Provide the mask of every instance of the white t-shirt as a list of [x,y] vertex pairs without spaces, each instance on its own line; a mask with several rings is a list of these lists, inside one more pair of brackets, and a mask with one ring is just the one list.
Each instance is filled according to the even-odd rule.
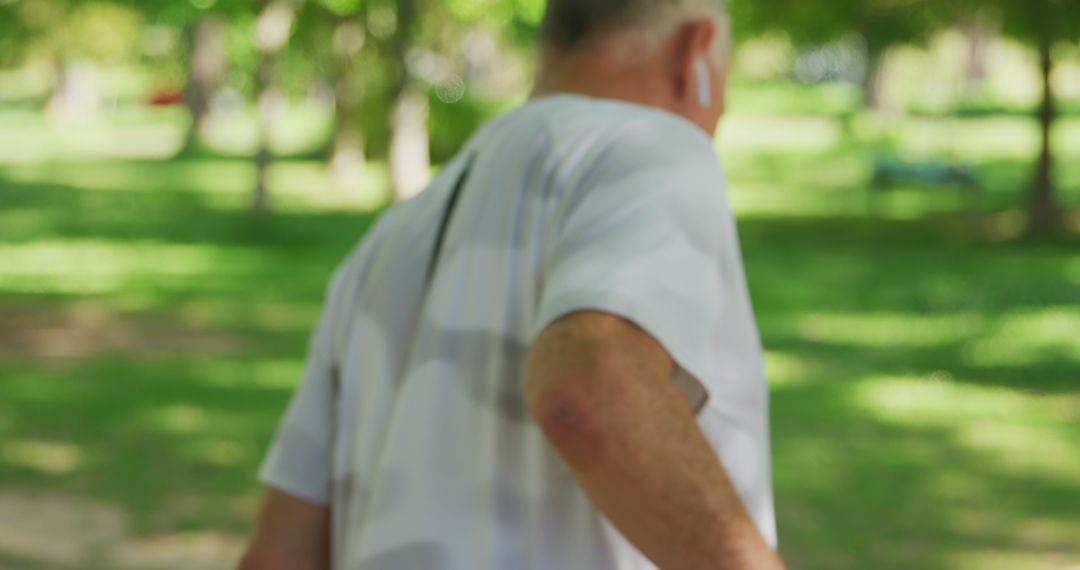
[[[766,541],[775,546],[767,399],[760,342],[751,309],[734,225],[711,140],[689,122],[665,112],[631,104],[562,95],[535,100],[483,127],[422,195],[387,212],[338,269],[311,344],[305,373],[261,472],[262,482],[291,494],[331,506],[334,518],[334,568],[356,570],[625,570],[654,568],[587,500],[525,410],[521,386],[529,347],[541,330],[558,317],[583,308],[605,311],[630,319],[659,341],[683,370],[702,381],[710,396],[698,420]],[[430,288],[426,286],[429,263],[450,197],[467,166],[469,171],[448,224]]]

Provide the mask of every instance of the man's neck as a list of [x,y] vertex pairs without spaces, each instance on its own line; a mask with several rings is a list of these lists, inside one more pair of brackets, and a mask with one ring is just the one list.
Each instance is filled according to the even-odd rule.
[[687,114],[685,106],[680,107],[674,88],[671,73],[662,55],[635,58],[619,51],[617,39],[608,44],[597,43],[580,48],[571,53],[546,51],[541,58],[534,88],[530,99],[559,94],[574,94],[596,99],[608,99],[641,105],[670,112],[691,122],[711,138],[715,135],[716,119]]
[[574,54],[546,54],[542,57],[531,98],[560,94],[574,94],[600,99],[609,99],[666,109],[668,108],[657,81],[650,81],[647,64],[628,65],[600,45]]

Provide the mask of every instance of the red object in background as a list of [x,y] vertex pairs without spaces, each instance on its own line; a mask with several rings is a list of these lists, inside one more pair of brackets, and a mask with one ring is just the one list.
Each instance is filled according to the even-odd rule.
[[184,96],[182,91],[176,90],[162,90],[155,92],[147,102],[150,106],[159,107],[183,104],[184,100]]

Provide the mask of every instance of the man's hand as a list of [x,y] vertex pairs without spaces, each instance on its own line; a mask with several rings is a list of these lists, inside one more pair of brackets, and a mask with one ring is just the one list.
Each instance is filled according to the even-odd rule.
[[525,387],[529,411],[593,504],[648,558],[662,570],[782,569],[780,558],[764,542],[735,492],[724,469],[698,427],[690,407],[672,379],[677,365],[658,342],[628,321],[600,312],[577,312],[555,322],[539,336],[530,355]]
[[330,511],[327,507],[308,502],[273,488],[268,488],[259,513],[254,533],[247,551],[238,566],[238,570],[330,570]]

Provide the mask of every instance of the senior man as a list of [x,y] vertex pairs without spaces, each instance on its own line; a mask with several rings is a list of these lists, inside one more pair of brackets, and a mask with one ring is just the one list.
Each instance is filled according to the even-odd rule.
[[752,314],[733,221],[711,139],[722,111],[730,26],[720,0],[550,0],[542,28],[542,51],[534,95],[528,103],[481,128],[424,194],[387,212],[338,269],[311,342],[306,371],[260,474],[268,491],[242,569],[487,570],[773,569],[783,566],[776,556],[767,408],[760,342]]

